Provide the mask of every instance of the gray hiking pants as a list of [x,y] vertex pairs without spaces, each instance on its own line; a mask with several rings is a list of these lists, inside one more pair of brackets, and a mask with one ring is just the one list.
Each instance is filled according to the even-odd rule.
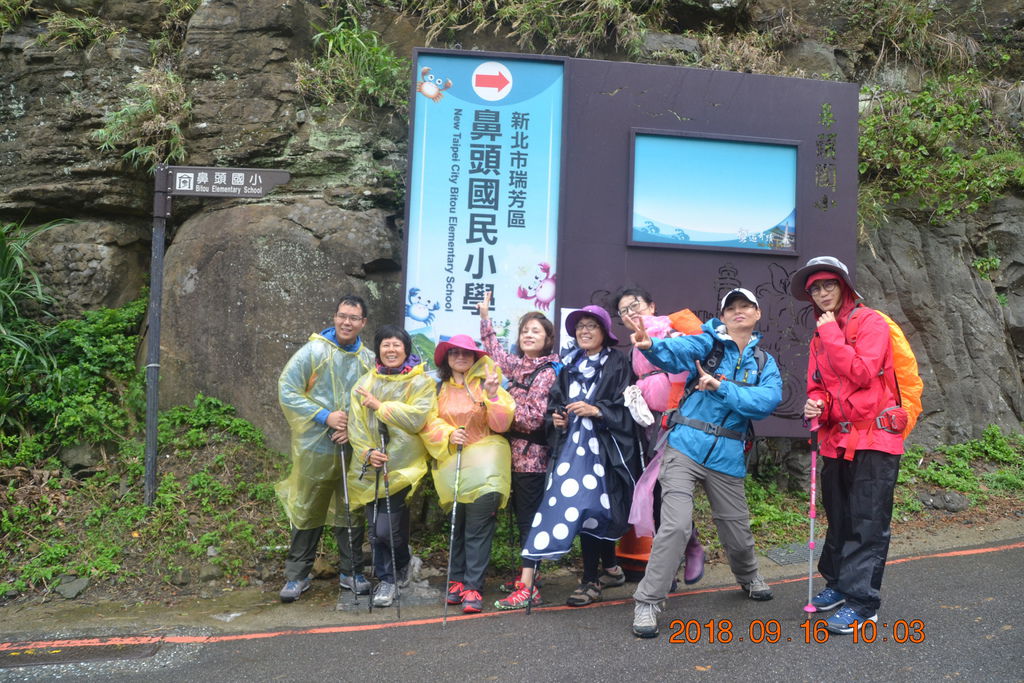
[[758,575],[758,563],[754,550],[754,541],[749,522],[749,512],[745,496],[744,479],[727,475],[708,469],[671,447],[667,447],[663,456],[658,480],[662,490],[661,521],[655,535],[644,577],[635,589],[634,600],[655,603],[665,599],[682,560],[684,552],[692,531],[693,494],[696,482],[701,483],[708,497],[720,540],[725,548],[732,572],[739,583],[746,585]]

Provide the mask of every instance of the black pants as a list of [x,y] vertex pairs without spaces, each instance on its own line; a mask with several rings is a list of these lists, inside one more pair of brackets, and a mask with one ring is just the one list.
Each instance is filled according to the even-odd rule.
[[[300,580],[308,576],[313,566],[317,549],[324,527],[317,527],[313,529],[303,530],[292,528],[291,535],[291,542],[285,565],[285,576],[287,580]],[[332,527],[335,540],[339,549],[340,561],[340,571],[345,574],[362,573],[363,569],[362,548],[365,532],[361,517],[353,515],[353,521],[360,525],[352,527],[352,542],[350,547],[348,529],[344,527]]]
[[[399,492],[392,494],[390,501],[391,514],[387,515],[388,505],[384,497],[365,506],[370,532],[370,540],[373,553],[374,573],[381,582],[396,583],[396,573],[401,573],[408,565],[411,558],[408,545],[409,541],[410,515],[405,502],[410,488],[406,488]],[[392,530],[394,530],[394,545],[395,557],[391,558]],[[374,525],[375,513],[377,521]]]
[[547,474],[542,472],[512,472],[511,489],[511,501],[519,534],[519,541],[520,547],[524,547],[535,515],[543,498]]
[[880,605],[880,589],[889,546],[894,489],[899,471],[900,456],[877,451],[857,450],[853,460],[838,458],[823,458],[821,473],[822,500],[828,520],[828,529],[818,567],[828,586],[847,596],[847,605],[863,617],[874,616]]
[[583,574],[582,583],[596,583],[600,575],[599,563],[606,570],[617,565],[618,560],[615,551],[616,541],[601,539],[585,534],[580,534]]
[[490,559],[491,547],[497,523],[496,513],[501,500],[501,494],[496,491],[482,495],[473,503],[459,503],[456,509],[455,519],[454,544],[450,550],[451,574],[452,580],[462,582],[467,590],[482,591],[484,578]]

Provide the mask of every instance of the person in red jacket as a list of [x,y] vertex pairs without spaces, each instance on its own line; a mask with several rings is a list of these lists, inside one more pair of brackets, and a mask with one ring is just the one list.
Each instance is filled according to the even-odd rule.
[[845,264],[831,256],[811,258],[790,280],[793,297],[813,304],[818,323],[810,344],[804,417],[817,432],[819,451],[823,457],[821,472],[822,501],[828,520],[828,530],[818,568],[827,586],[810,601],[820,612],[840,607],[826,622],[830,632],[847,634],[867,621],[877,621],[881,583],[889,546],[894,488],[904,447],[902,433],[907,417],[885,382],[884,370],[893,364],[888,324],[875,310],[857,305],[859,298]]

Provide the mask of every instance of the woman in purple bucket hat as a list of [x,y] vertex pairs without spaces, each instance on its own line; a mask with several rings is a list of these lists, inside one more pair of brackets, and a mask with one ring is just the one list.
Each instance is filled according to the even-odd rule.
[[583,575],[580,584],[567,600],[569,606],[582,606],[601,600],[600,568],[614,575],[619,573],[614,543],[628,530],[628,516],[639,465],[639,451],[634,422],[624,402],[623,391],[631,383],[632,375],[627,358],[611,346],[618,341],[611,329],[610,316],[602,307],[591,305],[568,314],[565,331],[576,339],[576,347],[562,359],[565,365],[551,389],[547,415],[548,436],[553,448],[545,493],[522,554],[525,560],[535,562],[560,557],[570,550],[575,536],[580,534],[583,559]]

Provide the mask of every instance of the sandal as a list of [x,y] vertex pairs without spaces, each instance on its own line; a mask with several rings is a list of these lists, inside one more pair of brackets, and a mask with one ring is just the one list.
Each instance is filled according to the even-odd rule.
[[626,583],[626,578],[623,569],[619,566],[615,566],[613,571],[606,569],[603,571],[598,581],[602,588],[606,588],[622,586]]
[[600,584],[596,582],[590,582],[588,583],[582,583],[571,593],[566,602],[567,606],[580,607],[585,606],[602,600],[602,590]]

